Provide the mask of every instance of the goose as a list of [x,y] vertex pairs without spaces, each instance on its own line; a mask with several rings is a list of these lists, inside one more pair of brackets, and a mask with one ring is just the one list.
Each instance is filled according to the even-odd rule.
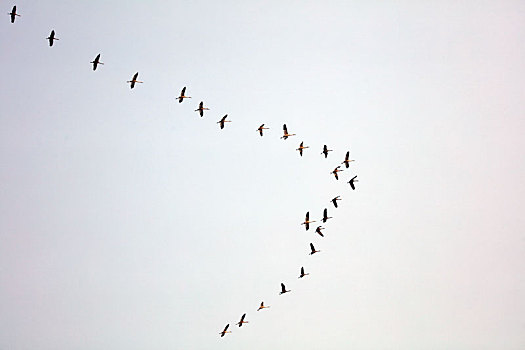
[[295,150],[298,150],[300,154],[301,158],[303,154],[303,149],[309,148],[309,146],[303,146],[303,142],[301,142],[299,148]]
[[345,160],[340,164],[345,164],[346,168],[349,168],[349,162],[356,161],[354,160],[350,160],[349,157],[349,152],[348,150],[345,156]]
[[325,208],[323,212],[323,216],[322,221],[324,223],[326,223],[327,220],[333,217],[328,217],[327,208]]
[[203,117],[204,110],[209,110],[209,108],[203,107],[203,101],[201,101],[199,105],[198,109],[194,110],[197,111],[199,111],[200,116]]
[[259,128],[255,131],[258,131],[261,137],[263,136],[263,130],[268,129],[270,128],[265,128],[264,125],[266,124],[261,124]]
[[329,152],[334,150],[329,150],[327,147],[327,145],[324,145],[323,148],[323,150],[321,154],[324,154],[325,158],[326,159],[328,155],[328,151]]
[[305,225],[306,230],[309,230],[309,224],[317,221],[310,221],[309,218],[309,212],[307,212],[305,217],[305,221],[302,223],[300,224]]
[[321,232],[324,228],[320,226],[317,227],[315,232],[317,233],[322,237],[324,237],[324,234]]
[[220,337],[225,337],[223,336],[227,333],[232,333],[231,331],[227,331],[227,330],[229,326],[229,324],[227,324],[223,330],[223,332],[222,330],[219,334],[222,336]]
[[281,293],[280,291],[279,295],[285,294],[283,293],[291,292],[291,290],[286,290],[285,286],[282,282],[281,285]]
[[354,183],[359,181],[355,179],[357,178],[357,176],[357,175],[355,176],[348,181],[348,182],[350,185],[353,191],[354,189],[355,191],[355,187]]
[[309,273],[305,273],[304,271],[304,267],[301,267],[301,271],[299,277],[297,278],[303,278],[304,276],[309,275]]
[[57,38],[55,38],[55,32],[56,31],[52,30],[49,37],[45,39],[48,39],[49,41],[49,46],[52,47],[54,43],[54,40],[60,40]]
[[9,14],[11,19],[11,23],[14,23],[15,21],[16,16],[19,16],[20,18],[20,15],[16,13],[16,6],[13,6],[12,10]]
[[142,81],[138,81],[138,79],[137,81],[138,75],[140,73],[136,72],[132,79],[133,80],[127,81],[127,83],[131,83],[130,88],[133,89],[136,83],[143,83]]
[[240,327],[242,327],[242,324],[246,323],[250,323],[248,321],[244,321],[244,319],[246,315],[246,313],[242,315],[240,320],[239,323],[236,324]]
[[320,252],[320,250],[315,250],[313,243],[310,243],[310,245],[311,251],[309,255],[312,255],[316,253]]
[[182,103],[184,98],[192,98],[189,96],[185,96],[186,87],[182,87],[184,88],[182,89],[179,97],[178,98],[179,103]]
[[216,123],[220,124],[220,128],[223,129],[226,122],[232,122],[228,120],[226,120],[226,119],[228,115],[226,114],[221,120]]
[[341,196],[337,196],[332,199],[331,200],[331,201],[333,204],[335,208],[339,208],[338,207],[337,201],[342,199],[339,197]]
[[97,68],[98,64],[104,65],[104,63],[100,62],[100,58],[101,54],[98,54],[94,60],[95,61],[89,62],[93,64],[93,70],[94,72]]
[[265,308],[270,308],[270,306],[265,306],[263,301],[262,301],[258,309],[256,310],[258,311]]
[[285,140],[289,137],[297,135],[295,134],[290,134],[288,133],[286,124],[283,124],[283,129],[284,135],[280,138]]
[[338,176],[338,174],[336,173],[344,171],[339,169],[341,167],[339,166],[338,166],[330,173],[334,174],[334,175],[337,181],[339,179]]

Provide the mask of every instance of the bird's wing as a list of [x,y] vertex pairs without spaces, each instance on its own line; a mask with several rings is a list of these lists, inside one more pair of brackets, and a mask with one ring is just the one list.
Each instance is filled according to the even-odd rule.
[[240,320],[240,323],[242,323],[246,315],[247,314],[243,314]]
[[304,274],[304,267],[301,267],[301,274]]
[[310,243],[310,247],[312,252],[316,251],[315,250],[313,243]]
[[283,292],[285,292],[285,286],[282,282],[281,284],[281,287]]
[[304,221],[309,221],[309,212],[307,212],[306,215],[306,220]]
[[181,89],[181,96],[184,96],[186,89],[186,87],[183,87],[182,91]]
[[327,208],[325,208],[323,212],[323,215],[326,219],[327,215]]
[[229,324],[227,324],[224,329],[223,332],[226,332],[227,328],[228,330]]
[[345,161],[348,161],[349,159],[349,152],[348,150],[345,157]]
[[284,134],[288,134],[287,128],[286,124],[283,124],[283,128]]
[[134,75],[132,80],[136,80],[138,77],[138,73],[138,72],[134,74],[136,75]]

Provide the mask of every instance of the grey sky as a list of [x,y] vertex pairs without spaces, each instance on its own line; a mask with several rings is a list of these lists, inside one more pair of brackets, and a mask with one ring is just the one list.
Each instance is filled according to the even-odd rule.
[[[2,2],[0,53],[0,349],[354,349],[523,349],[525,345],[524,215],[524,43],[525,3],[518,1],[449,1],[264,1],[16,1],[20,16],[12,25],[7,14],[15,3]],[[306,211],[317,221],[326,206],[334,218],[325,224],[324,239],[300,226]],[[349,150],[355,160],[336,182],[330,173]],[[138,71],[143,82],[131,90],[125,82]],[[202,119],[193,111],[202,99],[210,109]],[[175,99],[183,85],[192,98],[179,105]],[[279,139],[283,122],[295,136],[285,141]],[[233,122],[220,131],[216,122],[226,113]],[[59,40],[51,49],[45,39],[53,28]],[[100,52],[103,65],[93,72],[89,63]],[[355,192],[344,182],[357,173],[359,181]],[[302,140],[310,147],[301,159],[295,150]],[[271,128],[262,139],[255,131],[262,122]],[[324,143],[334,150],[326,160],[319,154]],[[250,323],[240,329],[234,325],[245,312]],[[337,194],[343,198],[338,209],[332,208],[329,200]],[[222,339],[218,334],[228,322],[233,332]],[[279,297],[280,283],[284,282],[292,292]],[[323,252],[308,256],[310,241]],[[272,308],[255,312],[262,299]],[[301,265],[311,274],[297,280]]]

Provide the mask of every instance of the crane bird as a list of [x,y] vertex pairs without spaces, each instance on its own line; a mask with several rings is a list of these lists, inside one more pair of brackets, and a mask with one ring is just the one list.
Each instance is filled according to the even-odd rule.
[[326,223],[327,220],[333,217],[328,217],[328,214],[327,209],[326,207],[323,211],[323,215],[322,222],[325,223]]
[[258,311],[265,308],[270,308],[270,306],[265,306],[263,301],[262,303],[261,301],[261,303],[258,309],[256,310]]
[[348,150],[345,156],[345,157],[344,161],[340,164],[345,164],[346,168],[349,168],[349,163],[353,161],[356,161],[354,160],[350,160],[349,157],[349,152]]
[[309,148],[309,146],[303,146],[303,142],[301,142],[299,148],[295,150],[298,150],[300,154],[301,158],[303,154],[303,149]]
[[324,234],[321,232],[324,228],[320,226],[317,227],[315,232],[317,233],[322,237],[324,237]]
[[89,62],[93,64],[93,70],[94,72],[97,68],[97,67],[99,64],[104,65],[104,63],[100,62],[100,58],[101,54],[98,54],[94,60],[95,61]]
[[55,37],[55,32],[56,31],[52,30],[49,37],[45,39],[49,40],[49,46],[52,47],[54,43],[54,40],[59,40],[59,39]]
[[184,88],[182,89],[179,97],[178,98],[179,103],[182,103],[184,98],[192,98],[189,96],[185,96],[186,87],[182,87]]
[[246,323],[250,323],[248,321],[244,321],[246,314],[246,313],[242,315],[240,321],[236,324],[240,327],[242,327],[242,324]]
[[285,140],[289,137],[297,135],[295,134],[290,134],[288,133],[286,124],[283,124],[283,129],[284,135],[280,138]]
[[300,224],[305,225],[306,230],[309,230],[309,224],[317,221],[310,221],[309,218],[309,212],[307,212],[305,217],[305,221],[302,223]]
[[136,72],[133,77],[132,80],[126,82],[129,83],[130,83],[130,88],[133,89],[136,83],[142,83],[144,82],[140,81],[137,80],[138,76],[138,74],[140,73]]
[[310,245],[311,251],[309,255],[312,255],[316,253],[320,252],[320,250],[315,250],[313,243],[310,243]]
[[328,155],[328,151],[329,152],[334,150],[329,150],[327,147],[327,145],[324,145],[323,148],[323,150],[321,154],[324,154],[325,158],[326,159]]
[[357,176],[357,175],[355,176],[348,181],[348,182],[350,185],[353,191],[354,189],[355,191],[355,187],[354,183],[359,181],[355,179],[357,178]]
[[279,295],[285,294],[283,293],[291,292],[291,290],[286,290],[285,286],[282,282],[281,285],[281,293],[280,291]]
[[9,14],[11,19],[11,23],[14,23],[15,21],[16,16],[19,16],[20,18],[20,15],[16,13],[16,6],[13,6],[12,10]]
[[339,197],[341,196],[337,196],[332,199],[331,200],[331,201],[333,204],[335,208],[339,208],[338,207],[337,201],[342,199]]
[[216,123],[220,124],[220,128],[223,129],[226,122],[232,122],[228,120],[226,120],[226,119],[228,115],[226,114],[221,120]]
[[268,129],[270,128],[265,128],[264,125],[266,124],[261,124],[259,128],[255,131],[258,131],[261,137],[263,136],[263,130]]
[[223,330],[223,332],[222,330],[219,334],[222,336],[220,337],[225,337],[223,336],[227,333],[232,333],[231,331],[227,331],[227,330],[229,326],[229,324],[227,324]]
[[337,181],[339,179],[338,176],[338,174],[336,173],[344,171],[339,169],[340,167],[341,166],[337,166],[331,173],[332,175],[333,173]]
[[209,110],[209,108],[204,107],[203,102],[202,100],[199,104],[198,110],[197,108],[195,111],[199,111],[200,117],[203,117],[204,111],[205,110]]
[[304,276],[309,275],[309,273],[305,273],[304,271],[304,267],[301,267],[301,271],[299,277],[297,278],[303,278]]

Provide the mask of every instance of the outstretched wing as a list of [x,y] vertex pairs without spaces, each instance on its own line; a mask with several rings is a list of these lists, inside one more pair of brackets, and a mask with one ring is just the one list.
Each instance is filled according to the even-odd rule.
[[281,283],[282,294],[283,293],[286,291],[284,283]]
[[285,135],[288,134],[287,128],[286,124],[283,124],[283,130]]
[[314,253],[315,251],[315,249],[313,243],[310,243],[311,252]]

